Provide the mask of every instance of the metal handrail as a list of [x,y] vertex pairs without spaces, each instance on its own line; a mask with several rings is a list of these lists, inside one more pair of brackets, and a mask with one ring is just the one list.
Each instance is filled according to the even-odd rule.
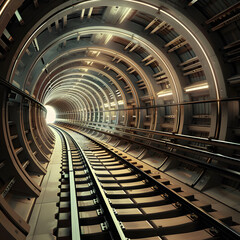
[[105,128],[108,127],[108,128],[111,127],[118,129],[129,130],[129,131],[140,132],[148,134],[155,134],[161,136],[167,137],[175,139],[179,139],[189,141],[191,141],[203,143],[209,145],[234,149],[240,148],[240,143],[238,143],[227,141],[220,140],[216,139],[199,137],[195,136],[187,135],[183,134],[175,133],[153,130],[139,128],[124,126],[112,124],[103,123],[93,122],[88,122],[88,124],[89,126],[89,123],[93,123],[97,125],[105,126]]
[[[232,157],[218,153],[211,152],[201,149],[183,145],[174,143],[169,141],[154,139],[155,138],[150,138],[139,135],[123,132],[118,131],[118,132],[116,130],[113,132],[117,133],[122,133],[126,136],[132,137],[149,141],[155,142],[155,143],[163,145],[167,147],[178,149],[195,153],[200,155],[204,157],[208,157],[216,159],[220,161],[230,163],[236,165],[240,165],[240,159]],[[91,127],[79,126],[87,129],[96,131],[114,136],[121,137],[123,136],[121,136],[94,128]],[[159,150],[163,151],[165,151],[167,150],[161,149]],[[147,147],[153,147],[151,146],[147,145],[149,146]],[[169,153],[172,153],[168,151],[166,151]],[[130,140],[129,137],[128,140]]]
[[2,85],[14,92],[20,95],[25,98],[26,98],[31,101],[39,105],[43,108],[44,111],[46,111],[46,109],[44,105],[35,99],[31,96],[20,89],[16,87],[0,77],[0,85]]
[[[238,172],[234,170],[223,168],[220,167],[213,164],[212,164],[199,160],[186,156],[182,155],[178,153],[174,152],[164,149],[160,149],[156,147],[147,145],[147,144],[137,142],[126,137],[117,136],[117,137],[121,138],[128,141],[138,144],[140,144],[148,148],[151,147],[151,149],[155,149],[154,150],[163,152],[171,156],[177,157],[178,160],[192,165],[196,165],[202,168],[210,170],[221,174],[226,177],[236,181],[239,181],[240,179],[240,172]],[[85,128],[87,129],[96,131],[116,137],[116,136],[116,135],[102,131],[94,129],[89,128]],[[78,132],[77,129],[70,129],[77,132]],[[138,137],[144,139],[144,137],[139,136],[135,136]],[[239,159],[235,159],[239,162],[240,164],[240,160]],[[82,134],[86,136],[84,133],[80,133]],[[64,128],[68,128],[70,127],[66,127]]]

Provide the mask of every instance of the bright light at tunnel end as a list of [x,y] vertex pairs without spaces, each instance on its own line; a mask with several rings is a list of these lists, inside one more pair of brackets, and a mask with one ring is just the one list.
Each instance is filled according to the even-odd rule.
[[56,113],[53,107],[46,105],[45,107],[47,111],[46,118],[46,122],[47,124],[54,123],[56,119]]

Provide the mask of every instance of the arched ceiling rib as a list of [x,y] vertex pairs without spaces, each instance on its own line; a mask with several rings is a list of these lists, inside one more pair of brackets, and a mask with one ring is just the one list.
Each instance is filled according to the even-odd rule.
[[[22,39],[12,60],[8,62],[9,67],[6,75],[10,82],[28,92],[41,101],[53,105],[58,110],[59,118],[64,115],[66,119],[74,118],[86,122],[107,122],[157,130],[190,133],[196,135],[206,134],[211,137],[217,137],[219,133],[221,115],[224,108],[218,103],[214,104],[206,103],[182,107],[176,105],[184,102],[214,100],[218,100],[228,97],[220,62],[214,49],[206,35],[206,31],[197,22],[193,22],[191,14],[184,10],[180,9],[176,3],[153,0],[142,1],[130,0],[114,1],[96,0],[86,1],[66,1],[53,7],[37,20],[29,30],[27,36]],[[192,122],[192,127],[185,127]]]

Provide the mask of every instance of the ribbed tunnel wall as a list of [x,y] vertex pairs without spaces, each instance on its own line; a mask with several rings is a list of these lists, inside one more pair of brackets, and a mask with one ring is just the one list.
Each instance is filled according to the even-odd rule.
[[[109,1],[105,0],[97,1],[40,1],[36,0],[16,1],[0,1],[0,17],[1,123],[1,150],[0,163],[2,196],[0,198],[2,204],[6,204],[10,216],[3,215],[9,220],[16,212],[23,217],[23,222],[28,220],[35,199],[40,193],[40,186],[48,164],[54,144],[54,136],[45,123],[45,110],[43,105],[51,105],[57,112],[57,124],[111,134],[112,138],[122,136],[148,144],[149,149],[153,146],[185,155],[202,161],[211,162],[212,158],[179,148],[172,148],[153,141],[160,140],[164,143],[177,143],[204,150],[226,155],[235,159],[239,158],[239,149],[233,143],[239,141],[240,131],[239,82],[239,59],[240,34],[239,15],[240,4],[238,0],[194,1],[165,1],[151,0],[141,1],[129,0]],[[216,186],[224,184],[235,190],[239,190],[239,183],[228,176],[215,176],[198,167],[170,158],[169,163],[164,170],[190,185],[194,185],[196,175],[203,178],[204,184],[197,187],[202,190],[210,183]],[[237,170],[233,162],[214,160],[217,166]],[[221,147],[221,141],[231,141],[229,149]],[[148,150],[148,154],[156,156],[157,150]],[[27,198],[28,202],[23,204],[18,203]],[[166,157],[159,156],[159,162]]]
[[[52,105],[58,111],[58,121],[86,124],[106,123],[155,130],[161,130],[170,132],[232,140],[234,131],[233,119],[238,117],[239,111],[234,112],[235,116],[226,114],[228,106],[235,107],[236,102],[221,103],[217,101],[237,96],[237,89],[232,78],[238,74],[237,61],[237,56],[228,54],[226,49],[231,49],[230,44],[238,39],[238,26],[236,22],[228,24],[210,17],[216,13],[211,9],[206,17],[206,3],[197,3],[190,7],[185,4],[153,2],[129,1],[114,2],[110,1],[88,1],[72,3],[67,1],[62,5],[56,1],[54,3],[38,6],[35,26],[30,26],[29,19],[20,27],[15,15],[4,31],[2,44],[7,49],[8,40],[14,41],[9,46],[15,46],[15,51],[6,55],[3,49],[2,56],[7,55],[3,65],[4,78],[17,87],[28,93],[42,103]],[[23,19],[31,17],[31,7],[26,2],[20,8],[19,16]],[[227,4],[216,4],[220,12],[226,8]],[[27,36],[23,31],[14,36],[15,31],[28,30]]]

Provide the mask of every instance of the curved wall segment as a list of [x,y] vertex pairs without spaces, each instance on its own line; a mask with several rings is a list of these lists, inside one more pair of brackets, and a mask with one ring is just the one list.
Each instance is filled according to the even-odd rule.
[[[239,142],[239,121],[240,117],[239,108],[239,39],[240,35],[238,18],[239,4],[237,0],[217,1],[172,1],[150,0],[143,1],[127,0],[45,1],[17,1],[9,0],[0,2],[0,37],[1,115],[1,148],[4,153],[0,160],[0,171],[5,172],[1,177],[1,185],[4,193],[4,187],[10,186],[3,199],[18,213],[21,205],[15,205],[21,195],[16,189],[21,188],[28,203],[22,220],[27,221],[35,199],[41,191],[41,182],[44,175],[54,146],[54,135],[47,126],[44,119],[46,113],[44,105],[50,105],[57,111],[57,124],[95,131],[107,132],[115,136],[130,134],[131,138],[146,137],[150,148],[155,146],[199,159],[204,162],[212,162],[218,166],[223,164],[211,158],[206,158],[180,148],[171,148],[156,144],[155,140],[166,141],[166,143],[184,144],[201,150],[214,152],[238,158],[239,150],[235,148],[227,149],[210,145],[215,141],[224,141]],[[203,169],[170,158],[164,170],[169,174],[199,189],[203,190],[214,177]],[[234,187],[238,186],[221,176],[220,183]],[[186,180],[186,172],[197,181]],[[26,225],[21,234],[26,235],[28,231]],[[229,163],[224,163],[225,167],[232,169]],[[204,183],[200,186],[195,183],[202,180]],[[3,169],[9,169],[10,175]]]

